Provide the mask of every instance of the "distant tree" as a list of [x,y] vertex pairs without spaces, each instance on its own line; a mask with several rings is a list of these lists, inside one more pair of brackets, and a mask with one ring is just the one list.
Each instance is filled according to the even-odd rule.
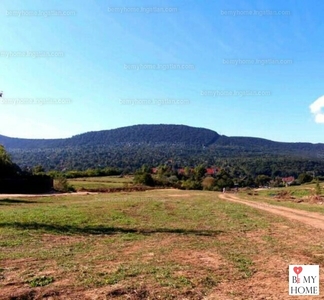
[[298,177],[298,182],[301,184],[311,182],[313,179],[314,178],[310,175],[306,173],[301,173]]
[[35,166],[32,170],[32,172],[33,174],[44,173],[45,171],[42,165],[39,165]]
[[187,167],[184,168],[184,176],[188,178],[189,178],[192,172],[191,168],[187,166]]
[[315,194],[318,196],[322,194],[322,190],[318,179],[317,178],[315,189]]
[[203,165],[199,165],[195,168],[194,169],[194,179],[197,181],[203,180],[202,179],[206,173],[206,169]]
[[204,190],[213,190],[214,186],[215,186],[215,182],[216,182],[214,178],[210,176],[209,176],[205,178],[204,178],[202,182],[202,186]]
[[216,185],[218,190],[222,190],[224,188],[230,188],[234,186],[234,183],[232,179],[228,173],[223,169],[216,175],[215,181],[215,185]]
[[179,180],[177,176],[173,175],[172,174],[169,178],[168,176],[168,182],[171,182],[169,183],[174,184],[178,182]]
[[188,190],[201,190],[202,188],[202,186],[200,182],[192,179],[190,179],[182,181],[181,186],[181,188]]
[[251,187],[255,186],[255,182],[253,178],[250,176],[248,176],[246,177],[240,181],[240,185],[243,186],[247,187]]
[[21,171],[18,165],[14,164],[12,161],[10,156],[5,149],[4,146],[0,145],[0,177],[7,177],[14,176],[18,175]]
[[259,186],[264,186],[269,184],[271,180],[271,177],[270,177],[266,175],[258,175],[255,180],[256,184]]
[[150,173],[151,172],[151,168],[146,164],[143,164],[140,171],[142,172],[140,173]]
[[13,164],[10,156],[5,149],[3,145],[0,145],[0,163],[2,166],[7,165],[11,165]]
[[149,186],[154,186],[154,180],[150,174],[146,172],[147,173],[139,173],[135,174],[134,179],[134,183],[141,184]]
[[76,190],[68,183],[67,178],[63,176],[59,176],[58,178],[54,180],[54,189],[60,192],[72,192]]
[[170,167],[166,165],[161,165],[158,167],[157,176],[160,178],[164,178],[165,176],[169,176],[171,173]]

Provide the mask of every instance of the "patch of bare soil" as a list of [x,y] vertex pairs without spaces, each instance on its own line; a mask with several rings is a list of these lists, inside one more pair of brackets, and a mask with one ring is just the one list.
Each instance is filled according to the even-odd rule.
[[294,197],[293,197],[289,191],[279,191],[275,197],[274,197],[275,199],[286,200],[293,200],[296,198]]
[[170,194],[166,196],[171,197],[182,197],[180,198],[185,197],[186,197],[186,198],[191,196],[193,195],[187,194]]

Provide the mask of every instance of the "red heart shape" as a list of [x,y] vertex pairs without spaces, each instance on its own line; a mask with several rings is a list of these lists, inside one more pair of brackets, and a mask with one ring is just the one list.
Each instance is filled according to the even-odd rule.
[[303,268],[301,267],[294,267],[293,269],[296,274],[298,275],[302,272]]

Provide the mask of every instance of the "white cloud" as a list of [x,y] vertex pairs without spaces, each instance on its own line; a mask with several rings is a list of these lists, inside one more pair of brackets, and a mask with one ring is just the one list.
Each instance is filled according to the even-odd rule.
[[324,123],[324,113],[321,111],[324,106],[324,96],[322,96],[320,97],[309,106],[311,107],[309,107],[312,114],[314,114],[315,118],[315,122],[318,123]]

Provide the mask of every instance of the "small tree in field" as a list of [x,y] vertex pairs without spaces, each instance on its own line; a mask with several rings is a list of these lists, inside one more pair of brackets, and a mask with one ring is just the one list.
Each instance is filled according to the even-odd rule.
[[145,185],[150,186],[154,186],[154,180],[151,175],[152,174],[146,173],[137,173],[139,174],[135,174],[134,179],[134,183],[142,184]]
[[60,192],[72,192],[76,190],[68,183],[68,182],[66,177],[62,176],[60,176],[54,180],[54,189]]
[[319,196],[323,193],[322,192],[318,178],[316,184],[315,189],[315,193],[318,197]]
[[206,190],[213,190],[213,189],[215,185],[215,179],[213,177],[209,176],[205,178],[204,178],[202,182],[203,189]]

